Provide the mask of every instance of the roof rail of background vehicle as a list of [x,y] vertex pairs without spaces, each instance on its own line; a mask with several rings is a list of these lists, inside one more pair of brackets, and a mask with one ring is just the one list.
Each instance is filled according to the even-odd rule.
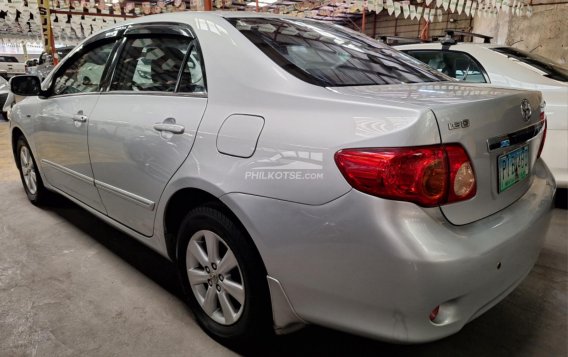
[[418,38],[406,37],[396,36],[377,36],[376,39],[388,45],[396,45],[409,44],[428,43],[433,42],[429,40],[425,40]]
[[[453,36],[457,35],[464,36],[469,36],[474,37],[481,38],[485,41],[482,43],[490,43],[493,38],[492,36],[489,36],[481,34],[470,32],[452,29],[447,29],[445,30],[446,36],[444,39],[449,38],[453,40]],[[454,43],[459,42],[454,40]]]

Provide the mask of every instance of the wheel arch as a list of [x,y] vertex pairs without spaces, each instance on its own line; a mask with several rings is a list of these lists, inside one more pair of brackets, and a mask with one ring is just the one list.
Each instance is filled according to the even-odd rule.
[[17,160],[17,142],[20,137],[22,137],[26,138],[23,132],[20,128],[16,127],[12,129],[11,136],[11,142],[13,157],[18,168],[19,170],[20,166],[19,160]]
[[204,205],[211,205],[218,209],[228,216],[246,235],[252,245],[259,260],[262,265],[266,273],[266,266],[258,248],[250,233],[242,222],[232,210],[222,201],[214,195],[202,189],[193,187],[187,187],[177,190],[169,199],[165,206],[163,218],[165,240],[168,257],[173,261],[177,261],[177,242],[179,229],[184,218],[192,209]]

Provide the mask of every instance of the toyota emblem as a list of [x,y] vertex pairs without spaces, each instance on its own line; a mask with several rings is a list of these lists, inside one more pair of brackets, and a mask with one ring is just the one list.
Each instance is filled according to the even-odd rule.
[[526,122],[530,120],[532,113],[532,108],[530,103],[528,99],[523,99],[521,103],[521,114],[524,122],[525,121]]

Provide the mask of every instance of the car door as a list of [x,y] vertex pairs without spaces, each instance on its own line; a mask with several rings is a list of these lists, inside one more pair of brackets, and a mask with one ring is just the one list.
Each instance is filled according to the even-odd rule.
[[64,64],[52,78],[47,98],[42,99],[38,113],[34,138],[39,155],[42,170],[48,183],[99,211],[106,212],[94,183],[93,173],[90,163],[87,138],[89,117],[99,98],[99,90],[105,67],[115,44],[113,40],[106,39],[102,42],[93,43],[78,52]]
[[96,186],[110,217],[146,236],[152,236],[156,205],[167,183],[188,155],[194,140],[197,129],[206,107],[207,101],[202,59],[197,41],[187,27],[144,24],[143,28],[132,27],[128,29],[110,81],[108,90],[103,94],[90,118],[89,148]]

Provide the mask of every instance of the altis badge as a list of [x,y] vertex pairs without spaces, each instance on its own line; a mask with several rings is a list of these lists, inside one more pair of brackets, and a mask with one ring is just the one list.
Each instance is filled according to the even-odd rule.
[[463,128],[468,128],[470,125],[470,121],[467,119],[465,119],[465,120],[453,122],[448,123],[448,128],[449,130],[453,130]]

